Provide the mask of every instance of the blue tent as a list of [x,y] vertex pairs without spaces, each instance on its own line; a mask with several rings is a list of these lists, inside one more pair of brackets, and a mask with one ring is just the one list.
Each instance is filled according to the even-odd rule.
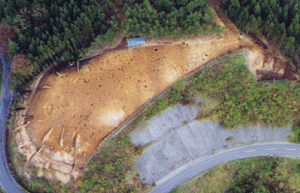
[[146,42],[146,38],[134,38],[130,39],[127,39],[127,45],[129,46],[133,46],[145,43]]

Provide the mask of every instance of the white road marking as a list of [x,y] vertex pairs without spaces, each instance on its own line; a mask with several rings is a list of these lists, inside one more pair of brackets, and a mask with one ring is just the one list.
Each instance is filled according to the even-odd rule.
[[291,151],[295,151],[297,149],[287,149],[285,150]]
[[268,150],[276,150],[276,148],[268,148],[270,149],[265,149]]
[[253,152],[257,150],[247,150],[249,151],[245,151],[248,152]]

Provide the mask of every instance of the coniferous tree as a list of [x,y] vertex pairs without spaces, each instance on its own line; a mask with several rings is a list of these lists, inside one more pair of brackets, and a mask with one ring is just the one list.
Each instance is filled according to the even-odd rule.
[[267,1],[261,0],[225,0],[225,8],[229,16],[236,24],[240,28],[246,32],[253,30],[257,30],[261,32],[268,38],[271,42],[280,47],[281,50],[289,56],[292,56],[299,44],[300,39],[298,5],[298,1],[289,1],[271,0]]

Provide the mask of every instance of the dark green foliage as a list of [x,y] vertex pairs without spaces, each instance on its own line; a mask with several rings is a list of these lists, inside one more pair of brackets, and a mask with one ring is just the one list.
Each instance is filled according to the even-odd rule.
[[[31,68],[33,73],[43,70],[49,63],[57,64],[60,61],[76,62],[80,57],[86,53],[92,42],[101,42],[106,39],[113,38],[111,34],[118,34],[118,32],[123,31],[125,36],[150,36],[154,35],[163,36],[176,36],[202,34],[206,33],[219,32],[220,28],[216,23],[214,19],[215,15],[214,11],[208,5],[205,0],[179,0],[175,1],[171,0],[132,0],[128,1],[94,0],[43,1],[15,0],[0,0],[0,20],[6,21],[13,26],[17,34],[17,38],[9,41],[9,53],[11,57],[18,54],[22,54],[27,55],[32,62]],[[23,84],[26,78],[22,77],[15,84]]]
[[217,64],[212,66],[200,74],[197,79],[191,82],[192,87],[189,87],[190,92],[203,97],[213,100],[217,105],[208,112],[202,113],[200,112],[200,118],[205,118],[216,115],[222,123],[225,128],[233,128],[240,124],[246,126],[250,124],[261,123],[274,126],[285,126],[292,123],[290,121],[294,118],[298,117],[298,111],[300,110],[299,97],[299,84],[295,84],[294,86],[290,86],[288,82],[284,81],[278,81],[270,83],[255,83],[255,78],[250,72],[246,65],[242,55],[238,55],[227,60],[221,64]]
[[300,42],[299,4],[300,2],[297,0],[290,1],[286,0],[273,0],[269,1],[263,0],[224,0],[225,4],[225,8],[229,16],[236,24],[239,28],[247,32],[253,31],[252,32],[258,31],[265,35],[269,40],[279,47],[280,47],[283,52],[290,56],[294,53],[298,46]]
[[289,137],[290,141],[296,143],[300,143],[300,126],[298,125],[294,125],[292,129],[291,133]]
[[299,192],[300,185],[299,184],[300,176],[299,169],[300,163],[299,159],[295,159],[279,157],[254,157],[235,160],[217,166],[206,172],[195,177],[174,189],[171,193],[190,192],[214,192],[247,193],[288,192]]
[[[9,41],[9,53],[11,57],[18,54],[26,54],[33,62],[32,67],[35,71],[43,69],[43,67],[60,60],[73,61],[77,61],[84,53],[96,36],[104,34],[110,26],[107,22],[111,17],[114,12],[112,9],[107,10],[111,4],[107,1],[86,0],[82,2],[81,0],[55,1],[38,1],[0,0],[0,15],[3,20],[7,20],[14,28],[17,33],[17,39]],[[24,77],[23,80],[18,80],[18,84],[23,83]]]
[[122,134],[112,140],[108,147],[102,149],[97,153],[93,157],[86,167],[88,169],[84,172],[79,185],[81,186],[80,190],[95,192],[134,192],[141,191],[144,187],[141,181],[138,176],[137,177],[133,171],[133,176],[128,176],[128,172],[132,170],[132,165],[135,161],[135,159],[139,152],[141,147],[136,147],[131,143],[129,138]]
[[182,100],[186,99],[184,94],[184,90],[179,91],[174,88],[174,87],[166,93],[163,97],[159,98],[145,111],[144,115],[146,119],[147,120],[154,116],[163,111],[169,107],[173,105],[174,105]]
[[[285,158],[281,158],[275,157],[276,158],[268,157],[259,157],[257,158],[252,158],[248,161],[249,160],[243,160],[239,161],[238,165],[239,169],[235,171],[235,175],[228,191],[226,191],[230,193],[249,192],[291,192],[295,191],[289,186],[293,185],[289,182],[289,175],[294,177],[295,176],[299,176],[296,169],[298,164],[287,165]],[[286,176],[286,171],[288,174]]]
[[174,89],[178,91],[179,92],[185,90],[185,86],[181,81],[177,81],[174,86]]
[[160,36],[174,36],[191,35],[218,32],[220,31],[220,27],[216,23],[214,19],[215,15],[214,11],[209,7],[205,0],[186,0],[182,1],[166,0],[144,0],[142,1],[135,1],[135,3],[129,3],[124,5],[124,20],[123,24],[124,28],[124,32],[126,36],[150,36],[155,35]]

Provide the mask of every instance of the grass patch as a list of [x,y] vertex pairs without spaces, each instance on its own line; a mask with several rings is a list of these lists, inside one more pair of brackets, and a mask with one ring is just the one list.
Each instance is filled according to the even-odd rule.
[[300,191],[300,183],[299,185],[300,177],[299,169],[300,160],[298,159],[275,157],[251,157],[253,158],[248,158],[231,161],[213,168],[203,173],[198,175],[177,187],[171,193],[188,192],[210,193],[217,192],[296,192]]
[[221,123],[224,128],[234,128],[240,124],[246,126],[259,123],[263,125],[267,125],[283,127],[292,124],[291,120],[295,119],[298,120],[300,107],[299,99],[300,93],[300,84],[297,82],[280,81],[262,82],[257,83],[254,76],[250,71],[248,67],[245,63],[243,52],[239,52],[227,56],[219,61],[212,62],[198,73],[186,79],[179,81],[162,96],[155,101],[144,113],[145,120],[147,120],[173,105],[180,102],[184,103],[197,97],[201,98],[205,101],[200,104],[198,119],[200,120],[210,118]]
[[291,132],[289,137],[288,138],[290,142],[296,143],[300,144],[300,125],[294,125]]
[[100,192],[104,191],[109,192],[139,192],[144,191],[150,187],[143,185],[141,181],[137,170],[132,166],[135,161],[136,156],[142,152],[143,147],[133,145],[128,137],[121,133],[120,135],[113,139],[103,148],[99,152],[95,154],[93,158],[88,164],[79,183],[80,190],[95,192]]

